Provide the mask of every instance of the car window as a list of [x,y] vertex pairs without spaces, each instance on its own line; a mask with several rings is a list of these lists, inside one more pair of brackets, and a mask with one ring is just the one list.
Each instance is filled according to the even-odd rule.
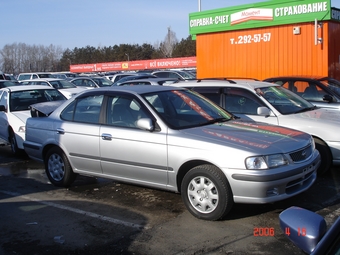
[[50,82],[53,87],[59,89],[75,88],[76,86],[72,83],[68,81],[64,80],[59,80],[55,81],[52,81]]
[[215,103],[219,105],[221,105],[221,96],[220,89],[218,88],[193,88],[193,90],[201,94],[209,99]]
[[0,97],[0,105],[4,105],[7,110],[7,103],[8,93],[5,91],[3,91]]
[[[323,96],[329,93],[327,93],[315,83],[314,82],[302,81],[295,81],[291,87],[293,88],[297,91],[293,91],[307,100],[315,101],[319,101],[323,102]],[[289,89],[292,90],[291,88]]]
[[10,110],[11,112],[16,111],[20,111],[29,110],[29,106],[33,104],[44,102],[51,101],[65,100],[66,99],[59,91],[51,89],[45,90],[47,89],[33,89],[35,90],[30,90],[16,91],[11,93],[10,96],[9,103],[10,101]]
[[152,93],[144,95],[145,100],[151,105],[160,116],[171,128],[178,129],[182,129],[205,124],[212,120],[221,118],[229,120],[232,117],[226,112],[214,104],[212,104],[206,100],[202,99],[202,95],[189,90],[178,91],[166,91],[159,93]]
[[113,83],[109,80],[105,78],[95,78],[93,79],[98,85],[99,86],[101,87],[106,86],[111,86]]
[[340,97],[340,82],[338,80],[330,79],[326,79],[324,80],[320,80],[321,83],[325,86],[331,90],[339,97]]
[[31,75],[27,74],[28,75],[24,74],[20,74],[22,75],[19,75],[18,80],[26,80],[31,78]]
[[256,88],[256,93],[265,99],[278,111],[282,114],[290,114],[305,111],[306,109],[310,109],[314,107],[311,103],[302,98],[291,91],[284,88],[280,86],[271,86],[269,87]]
[[176,73],[169,73],[168,77],[171,78],[183,79],[182,78],[182,77]]
[[80,98],[74,101],[69,105],[65,108],[61,114],[61,119],[71,121],[79,122],[92,123],[96,124],[99,123],[99,117],[103,99],[103,95],[97,96],[99,95],[94,95],[96,96],[89,96],[84,98]]
[[36,78],[53,78],[53,75],[49,73],[41,73],[43,74],[35,75],[34,73],[33,77]]
[[169,78],[169,73],[165,72],[158,72],[153,75],[156,75],[157,77],[164,78]]
[[224,95],[225,109],[233,113],[246,114],[253,115],[257,115],[257,108],[265,105],[257,98],[255,94],[247,90],[239,88],[228,88],[224,90]]
[[147,110],[143,107],[141,105],[137,100],[131,97],[123,96],[113,96],[108,98],[108,103],[106,117],[106,124],[114,126],[126,127],[137,128],[136,124],[139,119],[148,117]]

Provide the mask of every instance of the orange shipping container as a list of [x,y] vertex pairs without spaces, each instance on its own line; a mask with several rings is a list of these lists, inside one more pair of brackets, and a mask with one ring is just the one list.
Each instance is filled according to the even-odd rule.
[[[237,9],[223,9],[224,16],[228,16],[225,27],[217,28],[213,26],[220,11],[210,12],[201,16],[195,15],[191,18],[197,23],[190,23],[192,27],[192,34],[196,36],[197,58],[197,78],[244,77],[262,79],[273,76],[284,75],[315,75],[330,76],[340,80],[339,64],[340,60],[340,44],[336,42],[340,36],[340,24],[331,18],[339,11],[334,9],[330,12],[330,2],[320,2],[309,0],[304,4],[283,7],[284,3],[272,5],[261,3],[258,8],[243,6],[248,12]],[[233,14],[243,15],[242,20],[239,18],[238,24],[244,22],[239,28],[232,24],[228,27],[228,22],[233,22]],[[312,18],[319,12],[332,14],[324,17],[322,21]],[[205,26],[212,25],[210,29],[195,26],[199,22]],[[312,20],[307,22],[294,22],[294,9],[296,13],[295,20],[299,21]],[[226,10],[230,11],[231,15],[226,15]],[[268,11],[272,7],[272,12]]]

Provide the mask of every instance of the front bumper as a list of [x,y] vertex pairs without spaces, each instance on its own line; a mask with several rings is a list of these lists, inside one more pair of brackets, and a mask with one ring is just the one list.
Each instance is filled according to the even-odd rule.
[[234,171],[230,173],[230,169],[225,172],[229,172],[228,177],[233,193],[234,202],[239,203],[255,203],[259,204],[264,203],[269,203],[279,201],[296,195],[310,188],[317,178],[317,170],[320,164],[321,160],[319,153],[316,149],[311,158],[302,164],[294,164],[290,165],[283,171],[278,169],[257,171],[248,171],[240,172],[243,170]]

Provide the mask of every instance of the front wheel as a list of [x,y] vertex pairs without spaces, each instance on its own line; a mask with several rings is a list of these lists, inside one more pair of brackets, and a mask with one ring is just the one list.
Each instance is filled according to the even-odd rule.
[[19,150],[15,136],[14,132],[12,131],[10,134],[9,140],[10,142],[11,150],[14,155],[18,155],[19,154]]
[[68,159],[65,154],[61,149],[57,147],[52,147],[47,153],[44,161],[45,163],[45,170],[48,177],[51,183],[55,185],[55,186],[66,187],[70,186],[74,181],[76,177],[76,175],[73,171],[70,164]]
[[184,176],[181,187],[181,193],[184,204],[191,214],[198,218],[206,220],[218,220],[226,216],[233,206],[233,195],[229,184],[225,176],[221,170],[212,165],[202,165],[193,168]]

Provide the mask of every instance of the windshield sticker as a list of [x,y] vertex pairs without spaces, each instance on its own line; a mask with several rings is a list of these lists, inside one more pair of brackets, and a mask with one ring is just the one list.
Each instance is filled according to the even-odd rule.
[[190,98],[179,91],[172,91],[173,93],[177,95],[188,105],[195,111],[208,120],[212,120],[213,118],[208,114],[197,104]]
[[[235,124],[239,126],[240,127],[246,128],[253,131],[265,133],[273,135],[278,136],[292,137],[301,135],[303,132],[296,130],[291,129],[279,126],[273,125],[262,125],[251,123],[235,121],[232,123]],[[226,124],[224,125],[229,125],[227,124]]]

